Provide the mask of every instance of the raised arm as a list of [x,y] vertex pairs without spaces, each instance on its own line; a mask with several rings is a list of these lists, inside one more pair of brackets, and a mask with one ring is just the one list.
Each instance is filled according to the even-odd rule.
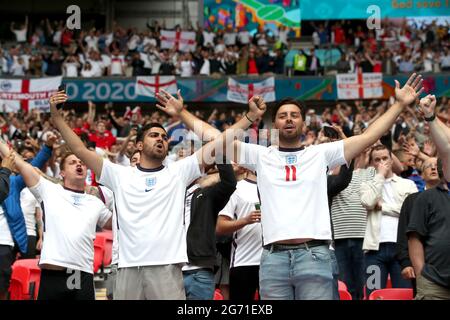
[[90,127],[91,125],[91,128],[94,124],[94,122],[96,114],[96,106],[92,101],[88,101],[88,106],[89,108],[87,121]]
[[[266,104],[262,97],[258,96],[253,96],[249,101],[249,111],[244,117],[218,136],[215,140],[211,141],[196,152],[200,166],[204,167],[213,163],[212,157],[216,157],[220,154],[221,157],[225,156],[225,159],[238,162],[239,158],[241,141],[237,140],[243,133],[243,131],[247,129],[258,119],[262,118],[267,108]],[[217,150],[219,154],[215,154]]]
[[95,153],[97,152],[88,150],[80,139],[73,131],[65,122],[62,116],[60,111],[57,110],[56,106],[57,104],[66,102],[68,98],[66,94],[62,91],[61,91],[54,95],[50,99],[50,108],[52,121],[59,131],[69,147],[74,154],[78,157],[92,170],[93,170],[96,176],[100,178],[103,164],[103,158]]
[[401,89],[399,82],[395,80],[396,86],[395,90],[396,102],[383,115],[368,127],[363,134],[351,137],[344,140],[344,150],[345,158],[348,164],[355,157],[368,147],[375,143],[383,134],[391,128],[397,118],[403,110],[405,108],[416,100],[423,90],[421,76],[414,73],[408,80],[405,86]]
[[5,156],[3,156],[3,158],[0,169],[0,204],[8,197],[9,193],[9,189],[10,181],[9,181],[11,173],[12,172],[15,165],[15,158],[14,153],[10,153],[9,155]]
[[436,98],[434,95],[428,95],[420,100],[420,107],[423,112],[425,117],[428,121],[430,129],[431,137],[436,146],[439,155],[442,159],[444,174],[447,180],[450,181],[450,129],[439,119],[435,116]]
[[178,114],[189,122],[198,132],[200,137],[209,137],[216,138],[196,152],[200,165],[202,168],[215,162],[216,150],[224,155],[228,155],[226,151],[231,151],[231,148],[234,148],[235,162],[239,153],[239,141],[235,141],[234,137],[236,136],[237,130],[245,130],[249,128],[251,124],[259,118],[262,118],[265,112],[267,107],[262,97],[254,96],[249,100],[249,112],[239,121],[224,132],[216,136],[217,130],[206,124],[208,127],[200,125],[198,130],[195,122],[199,120],[196,117],[186,111],[187,110],[179,112],[180,108],[182,108],[182,103],[180,101],[181,95],[176,99],[165,91],[157,96],[159,103],[157,107],[170,115]]
[[176,98],[166,91],[162,90],[156,96],[160,104],[157,104],[157,107],[165,112],[171,116],[179,116],[182,122],[186,125],[188,129],[193,131],[202,141],[211,141],[215,139],[221,132],[206,122],[201,120],[188,111],[184,107],[184,102],[179,89]]
[[[36,185],[39,181],[40,175],[32,165],[25,161],[17,154],[13,152],[14,156],[15,168],[19,171],[28,187],[32,187]],[[0,152],[4,158],[10,156],[10,151],[8,147],[4,142],[0,140]]]

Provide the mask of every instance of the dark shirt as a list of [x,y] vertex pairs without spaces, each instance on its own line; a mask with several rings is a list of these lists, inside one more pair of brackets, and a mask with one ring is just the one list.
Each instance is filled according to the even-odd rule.
[[1,167],[3,168],[0,168],[0,204],[8,197],[9,193],[9,187],[10,183],[9,182],[9,178],[11,174],[11,172],[9,169],[5,168]]
[[430,281],[450,289],[450,193],[439,185],[438,187],[425,191],[418,196],[415,200],[407,230],[407,234],[414,232],[419,235],[424,246],[425,264],[421,274]]
[[237,182],[231,165],[227,164],[217,164],[221,181],[215,185],[195,190],[191,202],[191,220],[187,232],[187,251],[189,262],[194,265],[204,267],[213,267],[216,263],[216,225],[218,214],[225,206],[228,202],[236,187]]
[[420,193],[418,192],[407,196],[402,205],[399,217],[397,236],[397,259],[398,259],[402,269],[413,266],[409,257],[408,244],[408,238],[406,234],[406,230],[408,226],[414,202]]
[[163,62],[160,67],[159,74],[162,75],[173,75],[174,73],[175,68],[173,64],[172,63],[164,62]]
[[141,60],[133,60],[131,66],[132,64],[133,71],[132,75],[134,76],[138,76],[145,75],[144,64],[145,63]]

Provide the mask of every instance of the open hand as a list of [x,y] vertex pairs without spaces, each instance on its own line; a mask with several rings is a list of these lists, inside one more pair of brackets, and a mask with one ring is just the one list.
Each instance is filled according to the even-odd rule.
[[424,90],[423,86],[423,81],[421,75],[417,75],[416,73],[413,73],[404,86],[400,89],[400,83],[395,79],[395,94],[396,100],[400,103],[402,107],[406,107],[416,101],[416,100]]
[[166,113],[171,116],[175,116],[180,114],[183,109],[184,103],[183,104],[183,99],[181,95],[180,90],[177,91],[177,97],[179,98],[176,98],[168,92],[164,90],[161,90],[160,92],[156,94],[156,97],[159,103],[160,104],[155,104],[158,108]]

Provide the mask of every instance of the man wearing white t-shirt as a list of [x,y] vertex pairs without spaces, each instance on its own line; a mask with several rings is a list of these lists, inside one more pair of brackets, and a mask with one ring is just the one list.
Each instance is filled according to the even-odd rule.
[[83,162],[72,153],[68,153],[62,157],[60,166],[63,185],[54,183],[44,178],[29,164],[19,157],[16,157],[16,166],[28,187],[40,204],[43,212],[43,242],[39,264],[41,271],[41,277],[38,298],[40,300],[95,300],[95,294],[93,281],[94,241],[97,223],[100,227],[111,229],[111,213],[100,200],[93,196],[85,193],[84,188],[84,183],[87,173],[87,169]]
[[[365,252],[364,257],[366,281],[366,294],[368,297],[373,290],[385,288],[389,274],[391,279],[393,288],[411,288],[411,281],[403,279],[401,272],[401,266],[396,256],[397,250],[397,234],[400,211],[404,201],[408,195],[418,191],[415,183],[411,180],[402,178],[394,174],[392,170],[392,166],[393,162],[390,150],[385,145],[380,145],[373,148],[370,152],[370,164],[376,169],[377,173],[371,180],[364,182],[361,186],[360,196],[362,205],[367,209],[367,222],[363,244],[362,248]],[[373,278],[374,271],[373,267],[377,267],[379,271],[379,276],[381,280],[371,283],[370,278]]]
[[421,76],[412,75],[402,89],[397,80],[395,91],[397,102],[380,118],[376,121],[361,135],[351,137],[340,141],[312,146],[305,149],[301,148],[301,138],[305,108],[295,100],[290,99],[279,102],[274,111],[274,128],[279,130],[279,146],[265,147],[236,141],[234,147],[238,150],[234,160],[251,171],[257,171],[257,180],[261,203],[261,218],[264,248],[261,258],[259,278],[260,282],[260,294],[262,299],[333,299],[333,278],[329,242],[331,238],[330,216],[327,201],[327,169],[350,162],[356,156],[379,139],[393,124],[404,108],[414,102],[422,91]]
[[259,267],[262,250],[262,231],[260,221],[261,214],[257,209],[259,206],[259,200],[256,182],[256,177],[253,173],[249,172],[244,180],[239,181],[237,185],[236,190],[225,207],[219,214],[216,231],[220,235],[233,233],[233,240],[231,250],[230,273],[230,300],[253,300],[256,292],[259,288]]
[[20,25],[20,27],[19,29],[15,29],[14,27],[15,23],[13,22],[11,23],[10,30],[15,34],[16,38],[16,42],[21,43],[25,43],[27,40],[28,19],[28,16],[26,16],[25,19],[25,23]]
[[[67,94],[60,92],[50,98],[52,120],[71,149],[94,171],[100,182],[114,192],[117,215],[119,246],[119,268],[116,285],[116,299],[185,299],[181,265],[187,262],[186,234],[183,218],[185,193],[187,186],[201,175],[201,169],[215,160],[212,156],[215,147],[223,142],[223,135],[220,135],[218,141],[209,143],[193,155],[167,165],[163,165],[168,149],[168,134],[159,123],[151,123],[143,127],[137,138],[137,147],[141,152],[140,163],[135,167],[124,167],[110,163],[86,148],[79,138],[65,122],[55,105],[67,101]],[[172,110],[174,97],[168,94],[160,97],[162,105],[156,106],[171,115],[181,111]],[[265,112],[265,104],[252,103],[249,114],[253,117],[258,117]],[[247,128],[250,124],[244,119],[235,124],[235,128]],[[187,111],[181,110],[182,118]]]

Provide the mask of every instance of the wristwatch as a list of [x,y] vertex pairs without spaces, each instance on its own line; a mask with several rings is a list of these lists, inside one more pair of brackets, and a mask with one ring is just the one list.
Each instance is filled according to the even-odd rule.
[[436,116],[434,113],[432,116],[427,118],[428,117],[424,117],[425,121],[429,122],[433,122],[431,121],[435,120]]

